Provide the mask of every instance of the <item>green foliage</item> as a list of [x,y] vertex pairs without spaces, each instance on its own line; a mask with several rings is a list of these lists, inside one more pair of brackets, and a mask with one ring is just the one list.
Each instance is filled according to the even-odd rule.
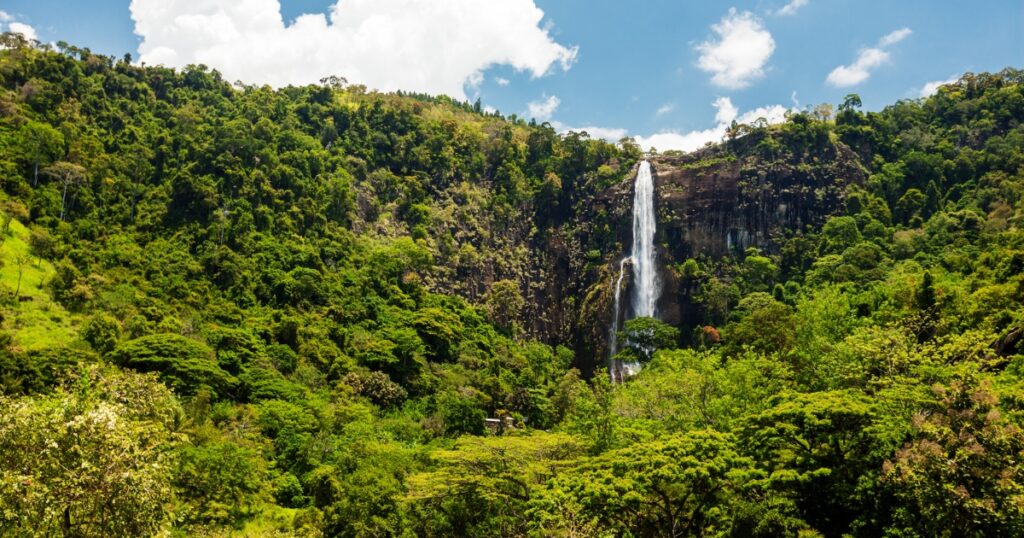
[[600,535],[700,536],[729,531],[733,500],[748,482],[759,477],[750,460],[740,455],[729,435],[707,430],[695,430],[685,434],[651,442],[585,460],[576,468],[551,482],[534,504],[537,524],[544,534],[573,535],[577,534]]
[[969,380],[956,380],[949,386],[937,385],[932,388],[936,400],[914,417],[912,437],[885,463],[883,479],[894,487],[894,494],[901,501],[895,513],[895,526],[920,535],[941,536],[1012,536],[1024,532],[1024,509],[1020,506],[1024,496],[1024,468],[1019,457],[1024,449],[1024,433],[999,411],[997,397],[986,383],[976,384]]
[[732,315],[733,320],[726,326],[724,337],[730,348],[735,352],[744,347],[765,353],[779,353],[788,351],[794,345],[796,328],[792,310],[789,306],[780,302],[767,293],[755,292],[743,298]]
[[876,481],[879,466],[872,426],[876,412],[870,401],[860,393],[848,391],[834,391],[803,394],[783,394],[775,399],[773,407],[748,417],[740,428],[746,449],[769,472],[768,483],[774,489],[794,492],[802,517],[814,528],[830,534],[848,532],[857,517],[865,512],[862,503],[871,503],[870,491],[863,491],[865,485]]
[[527,511],[535,490],[556,472],[581,454],[582,447],[577,439],[563,434],[538,432],[533,434],[486,438],[461,438],[451,450],[440,450],[433,453],[437,469],[409,477],[408,501],[413,505],[417,520],[415,528],[419,534],[438,535],[523,535],[528,529]]
[[193,394],[203,387],[211,389],[215,394],[228,395],[237,384],[237,380],[219,367],[210,348],[202,343],[179,335],[169,334],[157,334],[126,341],[111,352],[110,357],[115,363],[144,372],[155,372],[173,389],[183,394]]
[[625,322],[623,330],[619,332],[618,339],[622,342],[623,349],[619,354],[618,358],[627,362],[649,362],[656,351],[662,349],[675,349],[679,336],[679,329],[651,317],[636,317]]
[[174,471],[174,483],[179,495],[188,500],[181,516],[191,522],[215,522],[224,523],[236,520],[252,510],[265,490],[266,482],[262,461],[252,449],[247,449],[229,441],[215,441],[194,446],[186,445],[179,448],[175,455],[177,466]]
[[100,313],[93,316],[86,324],[82,331],[82,338],[91,345],[94,350],[102,355],[110,352],[116,347],[122,336],[122,331],[121,326],[117,319],[110,315],[105,313]]
[[[615,259],[629,212],[616,200],[642,152],[630,138],[614,144],[501,115],[445,97],[373,92],[331,76],[320,85],[279,89],[231,85],[206,67],[141,67],[64,44],[54,49],[5,34],[0,58],[0,386],[0,534],[95,535],[519,536],[523,535],[624,536],[1013,536],[1021,534],[1022,362],[1024,76],[1017,70],[966,76],[925,100],[903,100],[880,111],[862,111],[859,96],[847,95],[832,121],[829,104],[793,114],[781,125],[730,126],[728,143],[703,150],[681,168],[694,177],[733,163],[741,170],[739,215],[750,223],[738,249],[722,257],[685,252],[688,239],[667,234],[658,241],[686,259],[667,260],[665,320],[638,318],[625,323],[621,360],[645,362],[640,372],[615,385],[599,370],[607,323],[607,261]],[[793,226],[766,233],[762,222],[780,219]],[[781,169],[806,182],[786,186],[777,181]],[[656,166],[682,158],[668,153],[651,157]],[[491,432],[486,417],[512,421]]]
[[7,533],[22,535],[98,536],[154,534],[167,523],[172,497],[169,448],[174,446],[177,414],[180,410],[170,392],[152,377],[137,374],[105,372],[94,367],[82,372],[81,377],[50,395],[40,397],[0,398],[0,527]]
[[438,411],[446,435],[456,436],[464,434],[479,435],[484,434],[486,413],[475,404],[471,399],[461,395],[449,393],[440,396],[437,403]]

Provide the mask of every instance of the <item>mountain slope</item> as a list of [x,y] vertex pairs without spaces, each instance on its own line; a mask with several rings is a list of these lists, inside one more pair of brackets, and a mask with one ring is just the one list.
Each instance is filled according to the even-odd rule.
[[[0,363],[0,507],[0,534],[118,535],[263,533],[340,536],[634,535],[841,536],[1015,535],[1024,532],[1020,343],[1023,290],[1024,88],[1020,71],[965,76],[930,98],[863,113],[852,95],[832,115],[827,107],[795,114],[783,125],[734,126],[725,142],[693,153],[650,155],[656,183],[662,319],[627,322],[621,337],[624,358],[651,357],[639,375],[616,387],[603,374],[618,262],[630,248],[632,185],[641,150],[628,140],[616,145],[494,114],[442,97],[379,93],[333,83],[299,88],[234,87],[206,68],[137,67],[69,46],[58,52],[28,46],[9,34],[0,53],[0,178],[12,231],[2,246],[5,344]],[[12,279],[18,265],[25,269],[21,290]]]

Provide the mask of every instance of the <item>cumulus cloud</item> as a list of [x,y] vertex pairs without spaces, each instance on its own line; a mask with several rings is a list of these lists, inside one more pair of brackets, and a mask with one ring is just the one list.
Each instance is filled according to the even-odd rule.
[[655,115],[659,117],[669,113],[673,111],[675,107],[675,105],[671,103],[666,103],[657,109]]
[[749,10],[739,13],[732,7],[721,21],[711,26],[718,39],[700,43],[695,49],[700,53],[697,67],[712,74],[711,82],[718,86],[731,89],[739,89],[749,86],[752,81],[763,76],[765,66],[774,51],[775,43],[772,36]]
[[506,78],[501,77],[497,77],[496,76],[495,81],[499,86],[507,86],[510,84],[510,80]]
[[201,63],[220,70],[227,79],[278,86],[312,83],[333,74],[381,90],[411,90],[465,99],[464,87],[488,67],[505,64],[538,78],[557,67],[568,69],[577,57],[577,48],[558,44],[541,24],[544,14],[531,0],[338,0],[326,14],[304,14],[289,25],[284,24],[278,0],[132,0],[130,9],[136,33],[143,38],[139,48],[141,62],[177,67]]
[[552,95],[544,99],[528,103],[528,116],[542,122],[549,120],[557,109],[561,102],[557,96]]
[[958,82],[960,77],[958,76],[954,76],[944,80],[931,81],[924,84],[919,91],[919,97],[928,97],[935,94],[940,86],[951,84]]
[[799,9],[807,4],[809,0],[792,0],[776,12],[777,15],[784,16],[788,16],[795,15]]
[[22,34],[27,40],[38,40],[38,35],[35,29],[30,25],[20,22],[10,22],[8,26],[10,32]]
[[781,105],[775,105],[760,107],[740,114],[738,109],[728,97],[720,97],[711,104],[716,108],[715,120],[717,125],[707,129],[684,132],[668,130],[648,136],[636,136],[636,141],[642,148],[647,149],[653,147],[659,150],[671,150],[692,151],[700,148],[710,142],[715,143],[721,141],[724,137],[728,128],[734,120],[741,124],[748,124],[753,123],[762,118],[770,124],[783,122],[789,109]]
[[0,32],[21,33],[27,40],[38,40],[38,35],[35,29],[30,25],[16,20],[14,16],[5,11],[0,10]]
[[878,44],[874,47],[862,49],[853,63],[848,65],[840,65],[830,72],[826,80],[828,84],[837,87],[846,87],[859,84],[867,80],[874,69],[888,62],[890,58],[889,52],[885,49],[903,40],[913,32],[908,28],[902,28],[888,34],[879,40]]
[[[702,147],[709,142],[719,142],[724,138],[727,130],[733,121],[742,124],[752,124],[763,118],[769,125],[785,121],[787,112],[794,110],[780,105],[763,106],[741,113],[728,97],[719,97],[711,104],[716,110],[714,126],[707,129],[684,132],[673,130],[666,130],[646,136],[634,136],[635,140],[642,149],[656,148],[661,151],[668,150],[693,151]],[[595,126],[574,127],[554,120],[549,122],[556,131],[562,134],[569,132],[585,132],[593,138],[599,138],[612,142],[616,142],[629,135],[627,129]]]
[[551,121],[551,125],[555,130],[561,134],[572,132],[586,132],[591,138],[602,139],[611,142],[617,142],[628,134],[627,130],[622,128],[604,127],[591,125],[589,126],[575,127],[556,121]]
[[737,117],[738,113],[738,109],[736,108],[728,97],[719,97],[712,103],[716,110],[715,121],[719,124],[727,124]]

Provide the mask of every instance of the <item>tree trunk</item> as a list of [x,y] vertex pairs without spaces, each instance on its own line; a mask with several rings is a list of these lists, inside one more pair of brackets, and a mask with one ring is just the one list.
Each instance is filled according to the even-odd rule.
[[62,196],[62,205],[61,209],[60,220],[62,221],[64,220],[65,212],[66,197],[68,188],[68,181],[65,181],[64,184]]

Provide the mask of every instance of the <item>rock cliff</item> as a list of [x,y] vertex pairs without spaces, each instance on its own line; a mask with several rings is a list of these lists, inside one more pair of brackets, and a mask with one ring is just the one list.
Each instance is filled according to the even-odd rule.
[[[656,187],[657,237],[663,292],[658,305],[659,317],[670,324],[683,325],[699,316],[699,306],[693,303],[694,290],[686,289],[674,267],[690,258],[704,257],[718,259],[729,256],[741,256],[748,247],[756,247],[767,253],[776,253],[784,240],[798,231],[821,226],[828,217],[842,209],[847,186],[865,182],[866,173],[854,152],[840,142],[826,136],[803,144],[787,139],[784,132],[771,133],[766,130],[726,143],[687,154],[656,155],[651,157]],[[584,297],[574,336],[578,357],[594,359],[580,361],[585,370],[599,366],[606,353],[615,277],[618,273],[619,261],[630,250],[631,230],[632,177],[596,196],[593,201],[594,211],[614,212],[620,251],[607,256],[604,268],[596,274]],[[776,151],[779,146],[803,151]]]

